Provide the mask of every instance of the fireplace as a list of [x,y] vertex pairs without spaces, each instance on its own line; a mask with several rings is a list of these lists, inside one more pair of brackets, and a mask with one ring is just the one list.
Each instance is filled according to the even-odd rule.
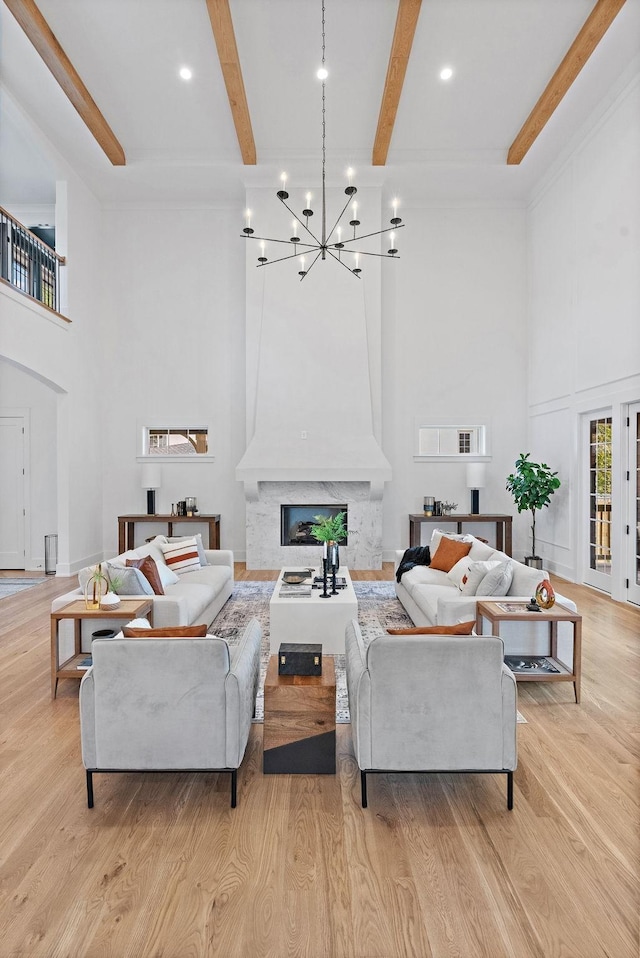
[[[319,515],[333,518],[341,512],[346,513],[344,526],[348,525],[348,505],[323,504],[314,505],[300,504],[281,504],[280,508],[281,522],[281,546],[318,546],[318,541],[311,534],[310,530],[315,521],[315,517]],[[342,541],[345,546],[348,542],[348,538]]]

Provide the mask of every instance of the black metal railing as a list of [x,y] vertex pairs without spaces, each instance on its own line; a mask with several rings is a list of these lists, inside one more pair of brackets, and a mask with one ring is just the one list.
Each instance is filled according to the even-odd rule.
[[55,311],[60,313],[60,267],[65,264],[65,260],[0,206],[0,276],[13,287]]

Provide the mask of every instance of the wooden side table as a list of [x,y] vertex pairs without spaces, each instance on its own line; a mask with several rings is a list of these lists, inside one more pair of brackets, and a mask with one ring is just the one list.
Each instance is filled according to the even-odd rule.
[[[135,618],[147,616],[152,624],[153,618],[153,599],[121,599],[120,605],[114,610],[94,609],[87,609],[84,599],[75,600],[51,614],[51,697],[56,698],[59,677],[80,680],[85,672],[77,668],[81,661],[88,653],[81,653],[81,624],[84,619],[109,620],[119,620],[125,623]],[[74,623],[74,654],[63,663],[59,662],[59,624],[62,619],[72,619]]]
[[220,550],[220,514],[199,514],[191,516],[137,514],[139,515],[127,515],[118,517],[118,550],[119,554],[135,548],[135,524],[140,523],[162,523],[167,525],[167,535],[170,537],[174,535],[173,526],[185,523],[205,523],[208,527],[209,536],[208,549],[215,550]]
[[336,676],[333,656],[322,656],[322,675],[316,676],[278,675],[278,655],[272,655],[269,660],[264,689],[263,773],[268,774],[336,774]]
[[[530,673],[513,670],[517,682],[550,682],[573,681],[576,703],[580,703],[581,663],[581,644],[582,616],[557,603],[551,609],[532,612],[526,610],[526,603],[511,603],[507,599],[502,602],[481,601],[477,602],[477,613],[476,632],[482,635],[482,618],[486,619],[491,625],[493,635],[499,636],[500,622],[544,621],[549,623],[549,656],[545,656],[558,671],[546,673]],[[570,622],[573,626],[573,661],[571,667],[558,659],[558,626],[559,622]],[[513,608],[505,610],[502,605],[521,606],[517,610]]]

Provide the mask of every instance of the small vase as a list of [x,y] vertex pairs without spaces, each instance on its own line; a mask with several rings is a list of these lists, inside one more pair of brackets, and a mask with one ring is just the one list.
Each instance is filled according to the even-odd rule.
[[119,607],[121,601],[118,595],[113,592],[109,591],[100,599],[100,609],[109,610]]

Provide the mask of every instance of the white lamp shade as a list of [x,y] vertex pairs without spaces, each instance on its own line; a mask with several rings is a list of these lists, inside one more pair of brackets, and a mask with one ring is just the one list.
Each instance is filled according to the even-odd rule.
[[467,463],[466,469],[467,471],[466,482],[468,489],[478,489],[483,488],[486,484],[486,467],[485,463],[477,462]]
[[155,463],[145,463],[142,465],[141,480],[141,487],[145,489],[157,489],[161,488],[161,477],[162,473],[161,466]]

